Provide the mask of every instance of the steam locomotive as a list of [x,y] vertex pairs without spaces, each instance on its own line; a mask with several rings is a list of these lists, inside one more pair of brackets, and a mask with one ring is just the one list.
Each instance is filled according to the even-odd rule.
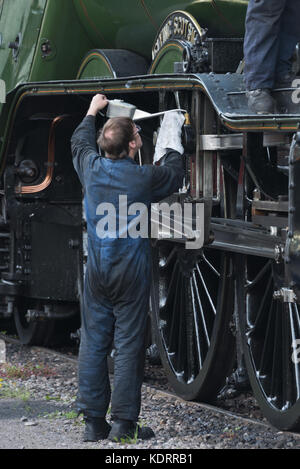
[[[100,92],[112,99],[121,99],[151,114],[175,108],[185,109],[189,113],[183,131],[186,175],[184,187],[168,201],[203,205],[201,245],[194,249],[185,249],[186,236],[179,237],[161,230],[153,241],[153,276],[150,306],[152,336],[169,380],[178,395],[188,400],[212,401],[223,386],[233,367],[246,367],[253,392],[265,416],[274,425],[283,430],[299,429],[300,421],[300,240],[300,171],[299,96],[297,88],[276,90],[278,97],[291,98],[287,112],[257,116],[248,109],[243,78],[243,47],[244,21],[248,2],[243,0],[164,0],[157,6],[156,0],[27,0],[0,0],[0,56],[1,86],[7,87],[0,114],[1,211],[0,224],[0,322],[2,331],[14,325],[23,344],[49,344],[57,337],[78,327],[86,256],[86,237],[81,187],[71,162],[70,137],[85,114],[92,96]],[[159,117],[141,121],[143,144],[139,164],[152,164],[154,150],[153,135],[160,123]],[[98,126],[104,125],[105,116],[98,116]],[[295,72],[299,68],[295,51]]]

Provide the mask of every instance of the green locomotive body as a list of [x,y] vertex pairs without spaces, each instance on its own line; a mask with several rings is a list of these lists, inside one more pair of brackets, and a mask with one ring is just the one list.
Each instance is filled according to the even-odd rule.
[[67,80],[76,79],[83,58],[92,49],[122,49],[133,52],[145,58],[150,64],[151,52],[155,37],[164,19],[173,11],[181,10],[192,15],[203,28],[208,28],[211,37],[243,37],[244,22],[247,0],[197,0],[179,1],[165,0],[158,9],[156,0],[115,0],[111,1],[79,0],[27,0],[0,0],[0,75],[5,82],[8,93],[20,83],[40,81]]

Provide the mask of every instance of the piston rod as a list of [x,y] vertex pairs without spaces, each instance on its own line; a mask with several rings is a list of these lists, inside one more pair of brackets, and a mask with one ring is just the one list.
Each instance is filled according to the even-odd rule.
[[238,220],[218,219],[212,219],[211,228],[214,235],[214,241],[210,246],[215,249],[220,249],[224,251],[256,256],[273,259],[278,263],[283,257],[284,249],[282,237],[272,235],[259,227],[255,227],[252,223],[243,222]]

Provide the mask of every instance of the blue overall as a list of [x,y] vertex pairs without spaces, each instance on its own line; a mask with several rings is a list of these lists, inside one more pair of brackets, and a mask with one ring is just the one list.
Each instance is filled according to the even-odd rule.
[[[96,145],[95,117],[87,116],[75,131],[72,137],[72,147],[73,163],[83,187],[88,234],[88,260],[85,278],[79,361],[77,410],[88,416],[102,417],[106,415],[111,398],[111,410],[113,418],[137,421],[141,403],[141,389],[144,367],[146,322],[148,313],[151,275],[151,261],[150,240],[145,237],[125,236],[125,229],[133,218],[132,214],[127,217],[127,225],[124,225],[124,210],[136,203],[141,203],[149,209],[152,202],[157,202],[178,190],[182,185],[184,173],[181,155],[173,150],[168,152],[163,166],[145,165],[141,167],[130,157],[114,160],[99,156]],[[113,342],[115,350],[113,391],[111,392],[107,364],[107,357]],[[120,208],[120,195],[123,201]],[[101,220],[108,222],[101,225]]]
[[249,90],[262,89],[273,89],[276,82],[283,81],[286,75],[291,74],[291,59],[296,45],[300,38],[300,0],[250,0],[248,6],[246,18],[246,28],[244,44],[245,70],[245,75],[246,87]]

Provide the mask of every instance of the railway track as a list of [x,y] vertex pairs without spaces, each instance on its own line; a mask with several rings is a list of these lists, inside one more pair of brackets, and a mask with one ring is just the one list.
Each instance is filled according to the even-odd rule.
[[[230,396],[226,398],[220,398],[214,405],[198,402],[184,401],[173,393],[168,384],[162,367],[158,365],[152,365],[147,362],[145,369],[145,380],[143,386],[143,394],[147,396],[151,396],[151,400],[166,401],[174,408],[182,406],[187,409],[189,414],[208,414],[220,422],[231,421],[234,428],[249,428],[253,429],[252,431],[264,434],[272,432],[277,435],[281,435],[284,440],[292,439],[296,443],[296,447],[300,447],[300,433],[286,432],[280,432],[275,429],[261,416],[253,398],[250,393],[243,393],[234,397]],[[26,346],[23,350],[29,351],[33,354],[41,354],[48,356],[50,361],[55,359],[71,363],[75,368],[77,364],[76,347],[65,347],[62,349],[57,349],[33,346],[31,347]],[[0,340],[19,348],[22,350],[22,346],[19,340],[13,337],[0,334]],[[239,409],[235,411],[227,409],[229,407]],[[254,419],[253,412],[258,416]]]

